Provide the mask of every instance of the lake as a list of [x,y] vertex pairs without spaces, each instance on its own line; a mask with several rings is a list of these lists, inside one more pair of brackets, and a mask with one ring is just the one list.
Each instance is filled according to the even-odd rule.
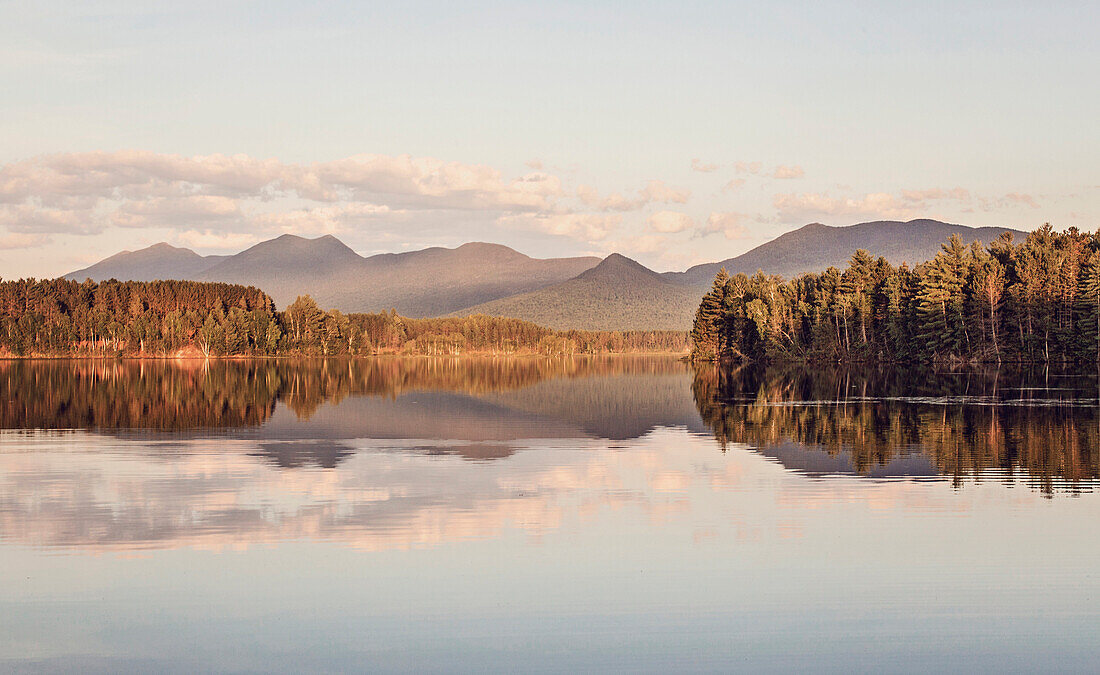
[[443,671],[524,670],[750,671],[1093,670],[1100,657],[1100,495],[1100,397],[1096,373],[1036,370],[966,371],[693,367],[671,358],[624,357],[597,359],[400,359],[177,362],[137,361],[0,361],[0,671]]

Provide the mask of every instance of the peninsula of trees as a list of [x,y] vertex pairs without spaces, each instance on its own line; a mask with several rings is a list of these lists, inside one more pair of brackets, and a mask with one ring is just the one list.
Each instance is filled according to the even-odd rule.
[[301,296],[280,313],[269,296],[256,288],[231,284],[188,281],[105,282],[32,279],[0,282],[0,357],[111,356],[180,357],[306,355],[320,356],[393,354],[459,355],[464,354],[567,354],[633,352],[687,352],[690,340],[686,331],[556,331],[522,320],[481,316],[458,318],[409,319],[392,312],[353,314],[322,310],[310,296]]
[[694,358],[762,361],[903,362],[1097,362],[1100,343],[1100,233],[1091,235],[1073,228],[1061,234],[1046,224],[1017,243],[1009,232],[987,245],[965,243],[954,235],[934,258],[911,269],[857,249],[845,270],[830,268],[821,274],[806,274],[787,281],[777,276],[718,273],[696,312],[692,334]]

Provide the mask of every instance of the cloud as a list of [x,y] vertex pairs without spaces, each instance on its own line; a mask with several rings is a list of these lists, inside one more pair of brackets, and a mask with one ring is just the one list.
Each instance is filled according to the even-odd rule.
[[33,203],[0,205],[0,226],[13,233],[31,233],[50,234],[55,233],[88,235],[102,232],[103,224],[90,213],[46,207]]
[[736,178],[727,182],[722,188],[722,193],[736,191],[746,184],[746,180],[742,178]]
[[256,243],[260,240],[252,234],[244,233],[219,232],[208,229],[202,231],[190,230],[180,233],[176,238],[178,243],[188,248],[211,249],[234,251],[239,251]]
[[34,248],[51,243],[51,236],[42,234],[33,234],[15,233],[2,236],[0,236],[0,250],[8,250]]
[[665,233],[676,233],[685,231],[693,227],[694,223],[690,216],[682,212],[670,211],[660,211],[651,215],[647,220],[647,224],[650,229],[656,232]]
[[970,203],[973,198],[969,191],[960,187],[950,189],[936,188],[914,190],[910,189],[902,190],[897,194],[879,192],[847,197],[835,197],[824,193],[774,194],[773,202],[779,222],[800,222],[839,217],[874,218],[904,220],[925,216],[935,202],[958,202],[963,205]]
[[657,180],[650,180],[640,194],[648,203],[660,202],[667,203],[686,203],[690,197],[691,192],[685,189],[675,188],[665,185],[663,181]]
[[901,195],[905,200],[913,202],[921,202],[933,200],[952,200],[969,201],[971,197],[969,191],[959,187],[947,190],[940,188],[935,188],[920,190],[902,190]]
[[360,203],[351,203],[342,205],[337,205],[263,213],[252,217],[251,222],[261,231],[306,234],[337,234],[348,231],[371,220],[386,218],[389,222],[393,222],[393,216],[404,216],[407,212],[395,211],[386,206]]
[[655,203],[686,203],[691,195],[690,190],[672,187],[659,180],[650,180],[633,198],[629,198],[617,192],[609,193],[606,197],[601,198],[597,189],[588,185],[580,185],[577,189],[577,197],[586,206],[602,211],[616,211],[621,212],[636,211]]
[[721,232],[728,240],[744,239],[747,235],[747,230],[743,223],[746,218],[745,214],[733,212],[712,212],[708,217],[706,224],[697,231],[697,236],[705,236]]
[[612,252],[616,252],[632,256],[665,252],[667,248],[668,238],[665,234],[640,234],[605,242],[601,251],[605,255]]
[[[312,233],[346,232],[362,227],[382,228],[404,225],[418,212],[417,223],[433,223],[442,229],[469,222],[509,224],[590,241],[601,240],[622,221],[606,214],[638,210],[653,203],[685,203],[691,192],[652,179],[630,197],[615,192],[602,199],[595,188],[579,187],[576,201],[565,193],[560,177],[543,171],[540,160],[528,162],[533,171],[512,178],[489,166],[406,155],[362,154],[332,161],[299,164],[239,155],[184,156],[135,150],[120,151],[52,154],[0,165],[0,232],[31,234],[98,234],[108,228],[166,229],[191,240],[209,233],[262,235],[288,231]],[[375,239],[387,233],[373,231]]]
[[749,162],[740,161],[735,163],[735,171],[739,174],[749,174],[756,175],[760,173],[763,167],[762,163],[757,161]]
[[199,222],[220,221],[233,218],[239,218],[242,214],[237,200],[227,197],[215,195],[195,195],[186,197],[158,197],[147,200],[126,202],[111,215],[111,223],[121,227],[144,227],[151,224],[162,226],[168,224],[175,226],[185,226]]
[[869,217],[891,219],[909,219],[919,214],[913,204],[888,193],[871,193],[858,197],[833,197],[820,193],[804,193],[800,194],[778,194],[774,196],[773,202],[781,222],[803,222],[841,216],[848,217]]
[[691,166],[692,170],[697,172],[708,173],[716,171],[719,167],[715,164],[707,163],[698,158],[691,159]]
[[559,213],[561,214],[535,214],[519,216],[504,216],[498,221],[505,225],[518,226],[552,235],[564,236],[591,242],[603,240],[619,227],[623,218],[617,214]]
[[1039,205],[1033,196],[1026,194],[1012,192],[1004,195],[1003,200],[1009,203],[1022,204],[1034,208],[1039,208]]
[[778,179],[795,179],[804,177],[804,170],[799,166],[791,166],[781,165],[776,167],[772,175],[773,178]]

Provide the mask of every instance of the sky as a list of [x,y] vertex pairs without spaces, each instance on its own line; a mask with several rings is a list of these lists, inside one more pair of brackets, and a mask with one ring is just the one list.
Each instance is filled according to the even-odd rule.
[[1100,224],[1100,40],[1100,2],[946,2],[337,2],[0,2],[0,278],[58,276],[117,252],[163,241],[205,254],[231,253],[287,232],[308,237],[333,234],[364,255],[483,241],[503,243],[534,257],[622,253],[662,272],[728,258],[812,221],[841,226],[872,220],[930,217],[968,225],[1097,229]]

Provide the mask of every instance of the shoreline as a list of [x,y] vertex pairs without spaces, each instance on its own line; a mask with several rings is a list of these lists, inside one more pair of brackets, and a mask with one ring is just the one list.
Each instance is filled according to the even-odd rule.
[[551,359],[609,357],[617,358],[638,357],[664,357],[686,359],[690,353],[675,351],[636,351],[634,352],[614,352],[559,354],[541,354],[532,352],[516,353],[495,353],[489,352],[448,355],[385,353],[362,355],[339,354],[331,355],[300,354],[258,355],[213,355],[209,356],[141,355],[0,355],[0,362],[80,360],[89,361],[171,361],[182,362],[221,361],[237,361],[306,359],[329,360],[362,360],[378,358],[427,359],[515,358],[522,359]]

